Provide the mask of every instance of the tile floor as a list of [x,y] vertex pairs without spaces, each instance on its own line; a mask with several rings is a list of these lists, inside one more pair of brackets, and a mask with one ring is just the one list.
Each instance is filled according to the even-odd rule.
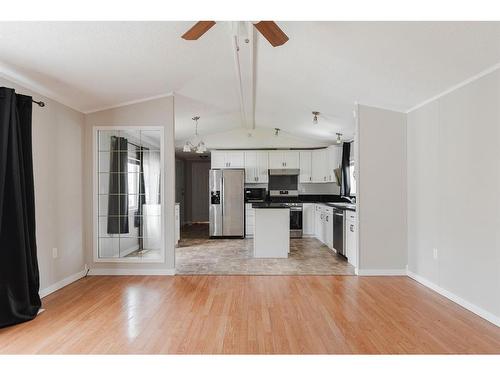
[[253,239],[208,239],[208,224],[195,224],[182,227],[180,244],[176,251],[176,274],[210,274],[233,275],[354,275],[354,268],[343,258],[335,254],[319,241],[313,238],[291,239],[290,245],[291,249],[289,259],[257,259],[252,257]]

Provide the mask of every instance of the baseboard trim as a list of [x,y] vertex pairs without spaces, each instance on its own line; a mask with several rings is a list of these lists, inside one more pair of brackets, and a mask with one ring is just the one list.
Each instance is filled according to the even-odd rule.
[[407,272],[406,269],[357,269],[357,275],[360,276],[407,276]]
[[41,298],[45,297],[50,294],[84,277],[87,273],[87,269],[84,269],[84,270],[69,276],[43,289],[39,291],[39,294]]
[[103,276],[136,275],[166,275],[170,276],[175,275],[175,269],[140,269],[118,268],[110,268],[112,269],[104,268],[94,268],[89,270],[89,275],[96,276]]
[[413,272],[408,270],[407,272],[407,276],[430,289],[456,303],[466,309],[488,321],[497,326],[500,327],[500,317],[497,316],[485,310],[455,294],[441,287],[427,279]]

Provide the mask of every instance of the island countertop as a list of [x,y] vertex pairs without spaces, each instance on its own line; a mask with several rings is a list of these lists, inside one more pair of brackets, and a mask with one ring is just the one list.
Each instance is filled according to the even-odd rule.
[[288,204],[287,203],[271,202],[255,202],[257,203],[252,203],[252,208],[256,209],[265,208],[277,208],[286,209],[290,208]]

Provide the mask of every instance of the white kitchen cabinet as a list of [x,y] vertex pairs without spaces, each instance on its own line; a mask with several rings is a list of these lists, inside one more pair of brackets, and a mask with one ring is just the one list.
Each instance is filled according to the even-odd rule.
[[312,150],[312,182],[319,183],[324,183],[328,182],[327,176],[328,172],[327,156],[327,149],[321,149],[317,150]]
[[346,256],[349,263],[356,267],[357,267],[357,235],[356,212],[352,211],[346,211],[345,236]]
[[299,151],[277,150],[275,151],[269,151],[269,169],[299,169]]
[[245,206],[245,237],[252,238],[254,234],[254,223],[255,211],[252,207],[252,203],[246,203]]
[[245,182],[248,183],[256,183],[257,181],[257,155],[256,151],[248,151],[244,153],[245,175]]
[[211,151],[211,168],[214,169],[218,169],[225,168],[226,166],[225,156],[225,152],[221,151]]
[[235,168],[244,168],[245,164],[244,151],[211,151],[211,167],[219,169],[230,168],[228,169]]
[[333,208],[327,206],[323,204],[315,204],[314,213],[315,220],[314,221],[315,225],[314,232],[315,237],[331,249],[333,249]]
[[300,169],[299,180],[300,183],[308,183],[312,182],[312,151],[308,151],[306,150],[304,151],[300,151],[299,154],[299,165]]
[[300,165],[299,160],[299,152],[297,151],[285,151],[284,154],[285,169],[299,169]]
[[315,204],[315,232],[315,237],[322,242],[323,242],[323,208],[322,210],[323,205],[317,204]]
[[225,157],[227,165],[227,168],[244,168],[244,152],[242,151],[229,151],[227,152],[226,153],[226,157]]
[[304,203],[303,206],[303,235],[306,236],[314,236],[315,234],[315,204],[311,203]]
[[323,231],[324,241],[323,241],[329,248],[333,250],[333,209],[330,207],[325,207],[324,210]]
[[341,163],[342,147],[338,146],[331,146],[327,148],[327,178],[328,182],[332,182],[336,183],[337,182],[334,171],[340,167]]
[[268,151],[247,151],[244,153],[245,161],[245,181],[248,183],[268,183]]

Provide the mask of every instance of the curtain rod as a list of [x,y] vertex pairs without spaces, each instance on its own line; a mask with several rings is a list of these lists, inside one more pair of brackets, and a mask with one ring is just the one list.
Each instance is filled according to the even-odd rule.
[[32,99],[32,102],[35,103],[40,107],[45,107],[45,103],[42,101],[37,101]]

